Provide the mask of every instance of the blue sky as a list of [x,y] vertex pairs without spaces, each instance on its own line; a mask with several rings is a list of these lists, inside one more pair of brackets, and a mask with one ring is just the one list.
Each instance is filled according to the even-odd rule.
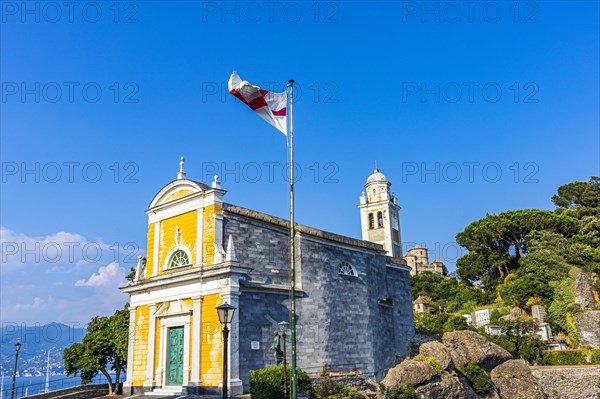
[[297,185],[296,210],[299,223],[354,237],[360,237],[358,198],[376,159],[399,199],[404,247],[422,243],[453,269],[456,258],[463,252],[453,239],[467,224],[489,213],[526,208],[553,209],[550,199],[558,186],[599,174],[599,2],[482,2],[470,9],[461,2],[206,2],[81,2],[72,9],[60,2],[3,2],[0,25],[2,194],[0,208],[2,232],[1,322],[45,323],[49,321],[84,322],[92,315],[110,313],[127,299],[115,289],[146,244],[146,209],[154,194],[177,175],[179,156],[185,155],[188,178],[209,182],[215,173],[221,175],[228,202],[287,218],[286,139],[226,92],[227,79],[234,68],[243,79],[279,91],[290,78],[299,86],[295,112],[296,160],[302,175]]

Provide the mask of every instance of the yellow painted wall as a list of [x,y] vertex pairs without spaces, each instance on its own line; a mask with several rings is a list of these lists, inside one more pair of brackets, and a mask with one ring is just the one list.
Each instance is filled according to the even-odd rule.
[[167,197],[163,203],[166,203],[174,200],[194,193],[195,192],[191,190],[187,190],[183,189],[185,190],[180,190],[173,193],[168,197]]
[[192,265],[196,263],[197,222],[197,211],[195,210],[160,221],[160,228],[159,263],[159,274],[163,274],[163,268],[169,251],[176,247],[175,236],[176,228],[179,227],[181,235],[179,244],[187,248],[191,256],[190,261]]
[[201,383],[205,386],[218,386],[222,380],[222,364],[223,348],[221,327],[215,307],[222,304],[222,300],[221,296],[217,294],[205,296],[202,305],[202,317],[201,364]]
[[147,243],[148,241],[147,251],[145,273],[146,278],[151,278],[153,271],[153,263],[155,238],[155,224],[153,223],[148,226],[148,236]]
[[203,227],[203,265],[212,265],[214,262],[214,253],[215,231],[215,214],[222,214],[222,207],[217,205],[211,205],[204,208]]
[[148,345],[149,313],[149,306],[144,305],[136,308],[134,333],[135,341],[134,339],[133,364],[133,370],[127,371],[132,373],[133,386],[142,386],[146,379]]

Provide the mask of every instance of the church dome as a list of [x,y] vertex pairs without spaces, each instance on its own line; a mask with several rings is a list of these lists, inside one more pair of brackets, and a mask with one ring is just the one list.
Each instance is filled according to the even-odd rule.
[[367,182],[366,184],[377,183],[388,183],[388,180],[384,174],[382,173],[377,169],[375,169],[373,173],[368,177]]

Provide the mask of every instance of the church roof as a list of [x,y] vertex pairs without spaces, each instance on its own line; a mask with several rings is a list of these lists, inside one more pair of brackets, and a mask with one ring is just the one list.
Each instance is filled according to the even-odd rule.
[[375,169],[373,173],[369,176],[367,180],[367,184],[374,183],[387,183],[389,182],[386,176],[377,169]]
[[[381,245],[374,243],[341,235],[302,225],[296,223],[296,231],[299,233],[303,233],[315,237],[343,244],[379,252],[383,252],[385,251]],[[284,219],[228,203],[223,203],[223,211],[255,219],[264,222],[282,227],[289,228],[289,220]],[[403,260],[399,259],[395,261],[405,267],[405,265]]]

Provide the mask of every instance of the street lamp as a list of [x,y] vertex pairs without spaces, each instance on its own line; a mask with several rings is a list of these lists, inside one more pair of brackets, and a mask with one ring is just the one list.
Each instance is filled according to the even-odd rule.
[[13,374],[12,382],[11,399],[14,399],[15,393],[15,387],[17,368],[19,351],[21,347],[21,343],[17,342],[15,345],[15,358]]
[[283,371],[284,387],[284,399],[288,399],[287,378],[287,374],[286,370],[287,366],[286,355],[286,335],[287,327],[289,323],[283,321],[279,323],[280,332],[282,336],[283,342],[283,363],[284,367]]
[[228,340],[229,332],[228,325],[232,322],[236,307],[226,303],[216,308],[219,319],[223,327],[222,331],[223,337],[223,386],[222,391],[223,395],[222,398],[227,399],[228,395],[227,383],[228,365]]

